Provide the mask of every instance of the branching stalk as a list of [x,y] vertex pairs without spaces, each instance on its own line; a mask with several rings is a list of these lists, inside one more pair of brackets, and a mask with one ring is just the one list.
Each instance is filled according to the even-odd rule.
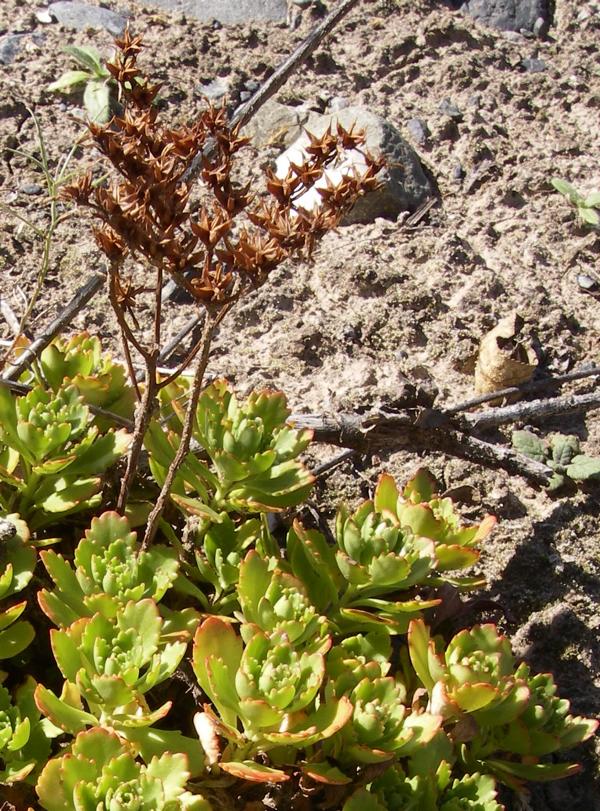
[[206,369],[208,364],[212,339],[216,325],[223,317],[225,308],[224,307],[216,316],[207,312],[202,338],[202,347],[192,385],[192,389],[186,411],[184,424],[179,446],[177,452],[168,469],[166,477],[155,505],[148,518],[146,529],[142,545],[143,550],[152,542],[154,537],[176,475],[189,450],[198,402]]

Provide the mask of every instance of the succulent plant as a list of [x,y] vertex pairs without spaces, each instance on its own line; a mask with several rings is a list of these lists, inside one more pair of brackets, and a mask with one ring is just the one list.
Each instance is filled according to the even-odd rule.
[[409,631],[409,651],[414,670],[429,695],[428,709],[454,724],[453,739],[461,742],[460,757],[465,766],[495,774],[502,782],[518,787],[523,779],[552,780],[572,774],[578,768],[569,764],[539,762],[540,756],[562,749],[567,749],[589,738],[597,728],[598,722],[568,715],[569,704],[555,697],[556,690],[551,677],[546,674],[531,676],[528,666],[523,664],[516,667],[508,639],[499,635],[493,625],[476,626],[455,635],[443,651],[439,649],[422,620],[412,621]]
[[158,602],[174,582],[179,569],[175,549],[157,545],[148,550],[137,550],[136,535],[130,531],[128,520],[113,512],[107,512],[92,520],[90,528],[76,547],[74,559],[75,568],[59,554],[51,550],[40,553],[43,562],[56,587],[52,592],[42,588],[38,595],[40,605],[49,618],[63,628],[83,617],[92,617],[97,611],[109,619],[114,618],[127,602],[151,598]]
[[42,728],[40,721],[40,714],[35,705],[33,695],[36,685],[34,678],[28,677],[24,684],[16,689],[14,703],[7,688],[0,685],[0,785],[9,785],[26,779],[48,758],[50,751],[50,743]]
[[[36,552],[29,542],[30,536],[28,527],[15,513],[0,517],[4,531],[0,536],[0,600],[8,599],[25,588],[32,578],[36,562]],[[31,622],[20,619],[26,608],[27,601],[22,601],[6,606],[0,605],[0,660],[16,656],[28,647],[36,636]]]
[[529,690],[525,681],[515,676],[515,663],[510,644],[505,637],[498,635],[495,626],[488,624],[461,631],[450,640],[443,654],[438,654],[425,624],[420,620],[412,621],[409,633],[409,648],[411,660],[418,677],[429,693],[431,709],[447,718],[460,718],[463,713],[469,713],[480,725],[491,726],[509,722],[522,713],[529,699]]
[[429,578],[429,583],[438,584],[448,582],[467,589],[483,585],[481,578],[449,577],[446,572],[467,568],[479,559],[478,545],[489,535],[496,523],[495,517],[487,515],[479,525],[464,526],[450,498],[442,498],[436,494],[435,482],[427,471],[420,469],[407,484],[401,495],[391,476],[384,474],[380,479],[374,497],[375,509],[381,512],[388,511],[396,517],[401,527],[411,529],[416,535],[430,539],[435,544],[435,563],[433,567],[438,576]]
[[[211,700],[219,715],[219,732],[235,744],[236,751],[249,755],[279,747],[306,747],[331,737],[349,720],[353,708],[346,697],[317,700],[325,674],[325,653],[331,643],[328,637],[317,652],[293,648],[284,633],[266,634],[255,627],[250,636],[246,625],[246,641],[237,635],[230,624],[216,617],[208,617],[196,632],[193,654],[193,669],[200,685]],[[267,779],[251,776],[250,761],[237,761],[232,754],[231,761],[218,764],[223,770],[253,779]],[[281,778],[269,772],[269,779],[288,779],[285,775]],[[243,726],[243,736],[238,732],[238,721]]]
[[134,749],[112,731],[96,728],[79,734],[67,754],[49,761],[39,777],[36,788],[41,807],[47,811],[64,811],[69,808],[83,811],[171,811],[210,811],[210,804],[202,797],[184,789],[190,775],[184,754],[163,753],[160,757],[153,757],[146,766],[137,762]]
[[578,436],[558,434],[545,441],[530,431],[525,430],[513,431],[512,438],[512,444],[515,449],[528,456],[551,467],[554,471],[547,489],[551,492],[557,491],[569,481],[581,482],[600,478],[600,458],[591,457],[581,453],[580,442]]
[[381,678],[387,675],[391,667],[389,660],[392,653],[392,649],[389,632],[385,630],[377,630],[364,635],[360,634],[342,639],[329,651],[327,658],[327,689],[339,696],[349,693],[364,679],[371,681]]
[[23,396],[14,396],[6,387],[0,387],[0,483],[0,503],[8,511],[16,507],[33,529],[47,525],[66,515],[96,506],[100,503],[101,474],[126,451],[131,437],[125,432],[110,430],[103,434],[94,426],[88,409],[74,386],[61,387],[55,392],[49,391],[38,385]]
[[[270,512],[296,505],[306,498],[312,486],[313,477],[296,458],[308,445],[312,436],[310,430],[297,431],[285,423],[289,414],[284,395],[274,392],[253,393],[241,404],[226,381],[215,381],[201,393],[198,404],[193,438],[209,457],[214,466],[214,472],[192,455],[188,455],[180,469],[172,491],[172,498],[184,511],[216,520],[220,511]],[[146,439],[146,445],[150,453],[150,466],[157,481],[161,484],[178,447],[177,433],[173,430],[166,433],[156,423],[151,426]],[[184,404],[178,397],[170,404],[176,416],[182,421]]]
[[477,773],[469,774],[453,779],[451,768],[447,762],[442,762],[433,777],[416,775],[409,778],[400,766],[391,766],[385,773],[374,780],[370,787],[370,792],[381,800],[386,811],[503,811],[503,807],[497,803],[494,779],[490,776]]
[[343,506],[338,511],[336,521],[336,537],[339,549],[336,554],[337,563],[345,579],[364,596],[373,596],[395,591],[406,590],[415,584],[424,581],[435,563],[435,552],[433,540],[417,536],[409,529],[403,529],[395,516],[390,512],[377,513],[373,501],[367,501],[362,504],[353,515]]
[[[36,691],[36,699],[41,710],[58,726],[72,733],[80,731],[87,725],[110,722],[114,727],[143,726],[150,725],[166,714],[171,706],[169,702],[154,712],[150,711],[143,697],[145,693],[171,676],[181,661],[187,646],[186,633],[165,634],[163,621],[154,600],[144,599],[138,602],[130,601],[122,607],[115,617],[110,619],[98,613],[78,620],[65,629],[51,631],[51,643],[58,666],[66,681],[62,697],[58,698],[48,689],[40,685]],[[88,703],[89,713],[81,710],[81,697]]]
[[[45,382],[55,392],[68,383],[76,388],[86,404],[98,407],[124,418],[132,419],[136,396],[124,368],[119,364],[114,363],[108,354],[103,352],[99,338],[84,332],[65,338],[58,337],[49,346],[44,349],[40,356],[40,366]],[[103,429],[109,427],[107,418],[96,416],[95,422]],[[24,382],[31,382],[27,377]]]
[[308,598],[304,587],[300,580],[276,567],[276,560],[267,561],[260,557],[256,551],[250,551],[241,564],[238,588],[238,597],[241,610],[240,618],[253,626],[248,632],[242,625],[242,636],[251,635],[256,627],[267,634],[285,637],[292,647],[304,647],[309,643],[311,648],[321,648],[326,634],[327,619],[318,613]]
[[376,679],[364,678],[352,691],[349,697],[354,709],[351,723],[344,727],[333,742],[342,744],[335,756],[342,762],[375,763],[390,760],[395,756],[408,756],[417,748],[426,745],[440,728],[442,717],[425,712],[411,712],[407,706],[407,691],[402,682],[392,677],[381,677]]
[[[207,519],[199,519],[199,525],[194,534],[195,550],[195,558],[200,579],[213,587],[214,593],[211,598],[212,608],[223,611],[228,604],[237,605],[236,587],[240,576],[240,566],[245,550],[252,546],[257,547],[262,546],[262,539],[269,534],[265,523],[256,517],[235,522],[226,511],[218,514],[218,522]],[[190,573],[191,578],[196,573]]]

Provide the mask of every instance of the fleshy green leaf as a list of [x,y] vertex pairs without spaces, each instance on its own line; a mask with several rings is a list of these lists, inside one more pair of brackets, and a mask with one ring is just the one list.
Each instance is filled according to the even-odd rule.
[[544,462],[547,455],[545,445],[536,435],[529,431],[519,430],[512,433],[512,444],[515,449],[521,453],[539,462]]
[[83,100],[85,108],[92,122],[99,123],[106,123],[110,117],[110,96],[111,92],[110,87],[104,79],[89,80],[85,88]]
[[69,70],[62,74],[60,78],[48,86],[48,90],[53,92],[69,90],[78,85],[85,83],[90,78],[90,74],[88,72],[80,70]]
[[594,458],[581,454],[574,457],[566,470],[567,475],[576,481],[584,481],[590,479],[600,478],[600,458]]

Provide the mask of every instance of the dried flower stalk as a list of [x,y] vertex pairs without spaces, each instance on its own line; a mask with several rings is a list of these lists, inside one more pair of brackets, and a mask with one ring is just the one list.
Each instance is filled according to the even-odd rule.
[[[63,195],[89,208],[101,224],[93,230],[98,246],[109,260],[108,285],[109,299],[118,321],[125,356],[139,399],[133,440],[116,508],[123,512],[159,389],[174,378],[160,379],[156,368],[162,340],[162,280],[171,276],[206,312],[206,325],[202,338],[191,349],[175,374],[179,374],[198,355],[199,359],[188,406],[190,426],[209,359],[210,345],[216,326],[235,302],[263,284],[275,268],[292,255],[310,257],[320,236],[335,227],[359,196],[378,186],[377,176],[383,162],[365,153],[366,170],[319,189],[323,206],[311,213],[296,205],[296,201],[322,178],[326,169],[336,164],[346,150],[359,149],[364,143],[364,133],[341,128],[310,139],[305,162],[291,166],[284,179],[266,170],[266,199],[256,200],[248,185],[242,187],[232,178],[236,154],[248,143],[236,127],[229,127],[225,110],[208,105],[193,125],[171,129],[160,123],[155,102],[160,85],[151,84],[136,65],[142,39],[127,32],[117,43],[117,54],[106,66],[118,84],[123,110],[106,125],[88,124],[94,145],[114,167],[117,176],[110,185],[95,187],[90,173],[63,190]],[[193,214],[189,205],[191,188],[184,178],[196,155],[202,154],[201,177],[213,200]],[[145,544],[152,539],[176,471],[189,449],[189,437],[184,430],[179,452],[147,525]],[[150,339],[144,338],[139,316],[139,297],[153,295],[153,323]],[[142,389],[133,376],[132,350],[142,356],[146,371]]]

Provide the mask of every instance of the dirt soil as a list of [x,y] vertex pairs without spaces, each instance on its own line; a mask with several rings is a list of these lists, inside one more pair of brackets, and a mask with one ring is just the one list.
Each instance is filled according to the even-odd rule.
[[[473,369],[479,340],[504,315],[517,308],[537,337],[542,373],[560,374],[599,359],[600,231],[578,225],[575,211],[549,184],[553,176],[568,179],[584,193],[600,189],[600,7],[597,2],[557,0],[553,25],[544,40],[489,30],[434,0],[364,0],[275,98],[282,102],[322,111],[336,95],[386,117],[411,141],[406,124],[412,117],[424,120],[430,133],[423,144],[412,143],[440,193],[436,206],[415,226],[383,220],[341,228],[324,239],[312,263],[288,264],[222,324],[209,372],[229,376],[241,391],[265,385],[283,388],[294,410],[320,413],[369,409],[394,402],[407,378],[437,391],[437,404],[450,405],[474,395]],[[329,515],[339,499],[365,497],[384,468],[404,481],[419,465],[428,465],[444,486],[470,494],[469,517],[491,511],[500,521],[480,560],[489,584],[484,596],[497,602],[498,609],[477,616],[497,621],[513,640],[516,652],[539,670],[552,670],[574,713],[597,717],[600,711],[600,553],[598,488],[562,498],[551,497],[521,479],[438,454],[419,455],[406,450],[348,462],[329,477],[317,500]],[[0,31],[29,32],[13,64],[0,69],[0,198],[3,202],[0,253],[1,294],[18,316],[33,288],[41,259],[41,243],[17,216],[45,224],[48,208],[38,171],[9,148],[37,152],[29,107],[38,117],[53,166],[82,131],[80,97],[61,97],[47,91],[46,86],[72,65],[60,48],[67,44],[91,44],[108,55],[112,38],[105,32],[76,33],[37,20],[35,3],[5,0],[0,7]],[[295,31],[278,24],[217,28],[136,3],[103,2],[104,7],[130,12],[135,32],[145,35],[144,65],[161,82],[164,111],[176,124],[192,120],[203,104],[198,84],[220,77],[231,81],[233,104],[248,80],[262,81],[316,24],[308,11]],[[27,327],[31,338],[38,334],[91,272],[102,265],[85,222],[71,217],[58,228],[43,293]],[[585,766],[579,777],[533,789],[530,808],[536,811],[587,811],[600,808],[597,742],[574,754]],[[600,454],[599,412],[587,416],[547,419],[535,427],[542,434],[577,433],[588,455]],[[99,332],[110,342],[116,331],[102,295],[98,295],[72,326]],[[194,312],[188,303],[171,303],[165,321],[173,335]],[[273,146],[264,153],[249,151],[245,160],[257,167],[278,154]],[[587,392],[597,385],[592,377],[563,391]],[[449,99],[461,113],[453,119],[438,110]],[[525,69],[528,59],[542,59],[546,69],[537,72]],[[332,448],[316,448],[313,461],[332,456]],[[71,166],[76,170],[90,161],[78,152]],[[0,317],[0,338],[10,338],[10,328]],[[510,432],[486,438],[507,442]]]

